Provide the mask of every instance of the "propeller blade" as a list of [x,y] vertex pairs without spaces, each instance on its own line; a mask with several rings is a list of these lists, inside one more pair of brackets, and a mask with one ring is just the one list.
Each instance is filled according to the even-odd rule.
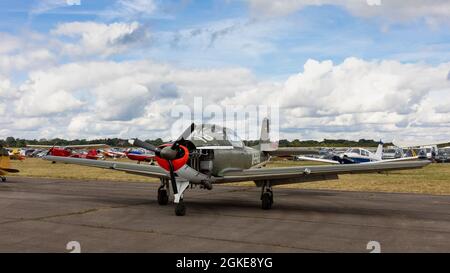
[[129,139],[128,141],[131,145],[146,149],[150,151],[156,152],[155,153],[155,154],[160,152],[160,149],[151,144],[148,143],[140,140],[136,138],[137,139]]
[[50,155],[52,150],[53,150],[56,145],[58,142],[56,141],[53,146],[49,149],[46,155]]
[[171,149],[176,149],[176,146],[177,148],[179,142],[188,138],[190,134],[194,131],[195,127],[195,125],[194,123],[190,123],[192,124],[184,130],[184,131],[172,145]]
[[190,123],[192,124],[187,128],[185,130],[179,138],[178,140],[185,139],[187,139],[192,132],[193,132],[195,128],[195,124],[194,123]]
[[167,160],[169,164],[170,175],[171,179],[170,178],[171,182],[173,191],[174,194],[178,194],[178,192],[175,176],[174,172],[174,168],[173,164],[171,160]]

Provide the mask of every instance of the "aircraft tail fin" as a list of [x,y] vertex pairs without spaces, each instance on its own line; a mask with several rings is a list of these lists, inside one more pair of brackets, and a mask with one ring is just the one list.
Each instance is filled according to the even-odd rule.
[[260,138],[259,149],[262,151],[273,151],[278,149],[278,142],[272,142],[270,139],[270,121],[268,118],[264,118],[262,122]]
[[380,140],[379,144],[375,153],[376,158],[380,160],[382,160],[383,150],[383,142]]

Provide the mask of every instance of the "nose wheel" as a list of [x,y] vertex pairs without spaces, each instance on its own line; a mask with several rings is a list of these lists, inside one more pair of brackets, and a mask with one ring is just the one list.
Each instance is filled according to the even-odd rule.
[[184,200],[180,200],[180,202],[176,204],[175,208],[175,212],[176,216],[184,216],[186,213],[186,207],[183,201]]
[[1,179],[2,182],[6,182],[7,179],[5,179],[7,178],[2,176]]

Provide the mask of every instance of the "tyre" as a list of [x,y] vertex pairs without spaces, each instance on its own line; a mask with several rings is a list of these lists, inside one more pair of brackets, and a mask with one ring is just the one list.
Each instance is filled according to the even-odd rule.
[[177,204],[176,205],[175,210],[175,214],[178,216],[184,216],[186,213],[186,207],[183,201],[181,201]]
[[167,205],[169,200],[169,197],[166,189],[159,189],[158,191],[158,195],[157,197],[159,206],[160,205]]
[[272,194],[268,192],[264,192],[261,198],[262,204],[262,209],[267,210],[271,209],[273,201],[272,196]]

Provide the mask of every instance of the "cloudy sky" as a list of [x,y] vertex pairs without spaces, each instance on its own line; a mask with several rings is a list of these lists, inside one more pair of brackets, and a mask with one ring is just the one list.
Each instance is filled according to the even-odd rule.
[[82,138],[115,137],[170,138],[171,110],[177,104],[193,105],[194,97],[202,97],[205,104],[212,103],[222,105],[277,104],[281,107],[280,137],[307,139],[340,138],[355,139],[411,139],[450,140],[450,2],[446,0],[212,0],[35,0],[25,1],[5,0],[0,3],[0,138],[11,136],[23,138]]

